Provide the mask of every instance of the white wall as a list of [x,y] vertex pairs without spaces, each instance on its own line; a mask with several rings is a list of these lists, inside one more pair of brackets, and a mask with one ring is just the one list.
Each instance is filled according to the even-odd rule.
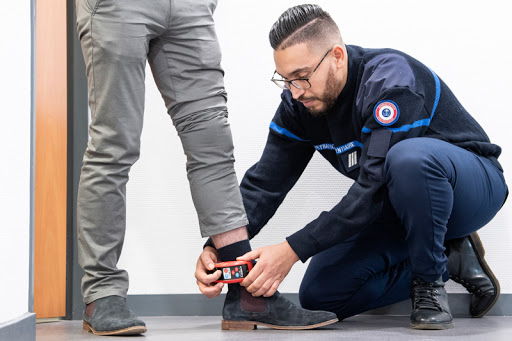
[[[433,69],[452,89],[464,105],[483,126],[493,141],[504,149],[500,160],[505,168],[508,183],[512,185],[512,143],[508,131],[512,125],[509,82],[512,78],[512,49],[510,11],[506,1],[446,1],[434,0],[426,2],[365,0],[335,1],[316,1],[329,12],[338,23],[346,43],[369,47],[391,47],[409,53]],[[157,294],[198,293],[193,276],[196,260],[204,241],[200,237],[197,221],[190,196],[185,171],[185,159],[180,144],[148,69],[146,114],[141,158],[132,170],[128,187],[128,225],[125,246],[120,265],[130,271],[131,281],[130,294]],[[229,95],[230,120],[235,143],[236,169],[240,180],[246,169],[259,159],[268,133],[268,126],[279,102],[280,90],[270,82],[274,67],[268,34],[271,25],[285,9],[302,1],[248,1],[220,0],[215,17],[223,54],[223,66],[226,72],[226,85]],[[253,247],[277,243],[338,202],[352,183],[333,170],[322,158],[316,156],[295,188],[291,192],[274,218],[252,243]],[[500,280],[503,293],[512,293],[512,271],[509,261],[512,257],[512,231],[509,227],[512,220],[512,200],[509,200],[497,217],[479,233],[486,246],[488,261]],[[297,264],[280,288],[281,292],[297,292],[306,265]],[[451,292],[462,290],[452,285]]]
[[30,207],[30,142],[31,78],[31,36],[30,1],[9,1],[2,4],[2,10],[0,14],[0,39],[1,43],[0,64],[2,68],[2,79],[0,83],[0,101],[1,105],[0,124],[1,128],[0,139],[1,157],[0,168],[0,324],[18,317],[28,312],[29,290],[29,229]]

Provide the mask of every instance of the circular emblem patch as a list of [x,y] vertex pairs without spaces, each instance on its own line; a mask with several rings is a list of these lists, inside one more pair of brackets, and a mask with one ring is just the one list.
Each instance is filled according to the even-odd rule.
[[395,102],[388,100],[377,103],[374,109],[374,116],[378,123],[384,126],[388,126],[394,124],[398,120],[399,116],[399,109]]

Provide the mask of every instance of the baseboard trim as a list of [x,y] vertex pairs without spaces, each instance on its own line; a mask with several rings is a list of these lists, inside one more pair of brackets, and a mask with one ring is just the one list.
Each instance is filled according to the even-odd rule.
[[[130,308],[140,316],[213,316],[221,314],[223,304],[225,297],[225,293],[213,299],[209,299],[200,294],[171,294],[169,295],[128,295],[128,303]],[[469,317],[469,306],[471,298],[470,294],[453,293],[449,295],[450,308],[454,317]],[[411,302],[407,300],[389,306],[365,312],[364,314],[381,315],[409,315],[411,310]],[[496,304],[487,314],[487,316],[512,316],[512,294],[502,294]],[[290,293],[282,294],[295,303],[299,304],[298,294]]]
[[13,320],[0,324],[0,340],[32,341],[36,340],[36,313],[27,313]]

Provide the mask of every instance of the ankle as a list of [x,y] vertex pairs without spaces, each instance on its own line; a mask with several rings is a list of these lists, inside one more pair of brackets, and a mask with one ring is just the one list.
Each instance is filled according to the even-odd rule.
[[232,230],[228,231],[212,236],[211,238],[215,246],[215,248],[219,249],[234,243],[244,240],[248,239],[247,230],[245,226],[241,226],[243,227],[236,228]]

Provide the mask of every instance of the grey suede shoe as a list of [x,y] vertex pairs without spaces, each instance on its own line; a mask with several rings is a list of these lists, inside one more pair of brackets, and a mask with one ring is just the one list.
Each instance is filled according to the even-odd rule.
[[299,307],[281,295],[278,291],[272,297],[254,297],[242,287],[238,284],[230,284],[224,305],[223,311],[222,330],[249,330],[256,329],[257,325],[263,326],[275,329],[286,329],[290,330],[307,329],[312,329],[328,325],[339,321],[335,313],[324,311],[311,311]]
[[143,333],[147,331],[145,323],[141,320],[127,307],[125,298],[118,296],[108,296],[99,299],[87,305],[84,313],[83,322],[83,329],[91,332],[97,335],[135,335]]

